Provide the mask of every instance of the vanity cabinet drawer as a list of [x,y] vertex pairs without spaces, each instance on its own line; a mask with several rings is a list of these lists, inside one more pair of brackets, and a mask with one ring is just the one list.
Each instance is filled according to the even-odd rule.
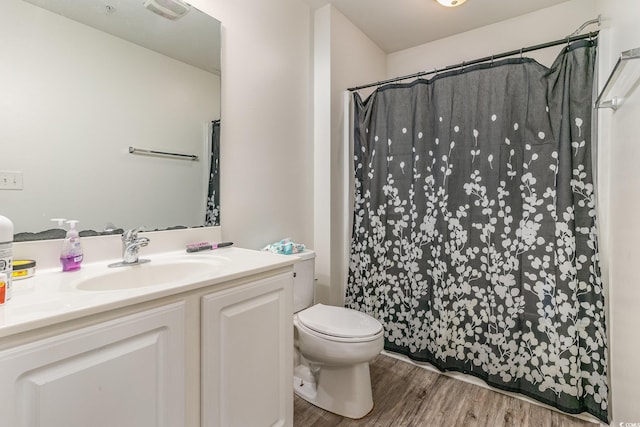
[[201,401],[202,427],[236,427],[291,426],[293,417],[293,341],[292,274],[288,272],[203,296],[202,301],[201,351],[202,381]]
[[185,386],[185,302],[177,302],[107,321],[0,351],[0,401],[2,405],[2,425],[17,427],[37,426],[58,427],[135,427],[180,426],[184,424],[185,414],[184,390]]

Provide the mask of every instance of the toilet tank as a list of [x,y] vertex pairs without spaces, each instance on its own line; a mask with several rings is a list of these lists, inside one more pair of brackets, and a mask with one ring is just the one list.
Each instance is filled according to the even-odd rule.
[[294,313],[304,309],[313,305],[314,301],[314,294],[315,282],[314,278],[315,262],[315,252],[311,250],[305,250],[302,252],[291,255],[300,258],[300,261],[294,264],[293,304]]

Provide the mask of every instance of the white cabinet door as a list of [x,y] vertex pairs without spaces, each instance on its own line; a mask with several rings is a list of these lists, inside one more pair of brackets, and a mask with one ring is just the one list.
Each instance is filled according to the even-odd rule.
[[15,427],[174,427],[184,425],[184,362],[185,358],[184,331],[185,307],[182,301],[62,334],[5,350],[0,352],[0,425]]
[[202,301],[202,391],[201,402],[203,427],[240,427],[293,426],[293,348],[292,273],[285,273],[205,296]]

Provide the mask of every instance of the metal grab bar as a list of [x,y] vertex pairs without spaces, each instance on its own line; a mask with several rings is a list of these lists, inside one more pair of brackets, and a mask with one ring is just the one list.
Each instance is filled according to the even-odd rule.
[[152,155],[166,156],[170,157],[174,157],[187,160],[198,161],[199,159],[198,155],[189,154],[175,153],[152,150],[137,148],[129,146],[129,153],[133,154]]

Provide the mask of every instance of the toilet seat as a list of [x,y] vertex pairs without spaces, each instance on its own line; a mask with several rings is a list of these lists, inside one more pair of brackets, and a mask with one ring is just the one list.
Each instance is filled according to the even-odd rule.
[[330,306],[321,304],[317,304],[313,306],[297,313],[298,322],[307,329],[322,337],[339,341],[352,341],[356,342],[373,340],[378,338],[382,333],[382,326],[380,322],[374,318],[364,313],[343,307]]

